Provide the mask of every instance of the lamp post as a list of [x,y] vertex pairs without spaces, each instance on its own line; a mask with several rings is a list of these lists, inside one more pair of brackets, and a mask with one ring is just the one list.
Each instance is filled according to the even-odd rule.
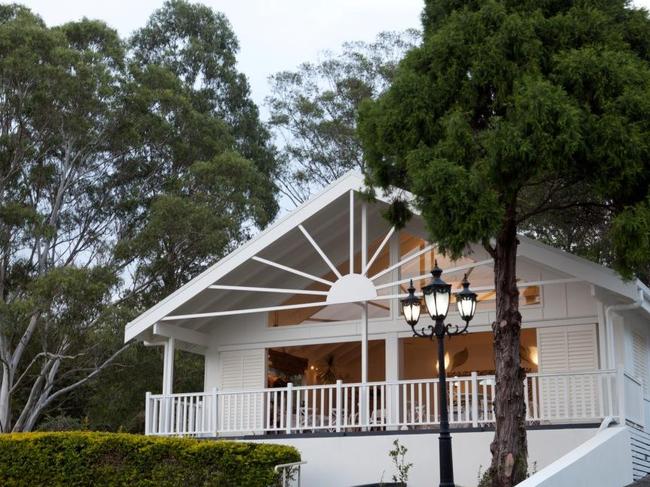
[[412,329],[415,336],[432,339],[437,337],[438,345],[438,357],[440,412],[439,454],[440,466],[440,487],[454,487],[451,437],[449,429],[445,361],[445,350],[444,339],[446,335],[450,336],[459,335],[466,332],[470,321],[473,317],[476,309],[477,295],[469,289],[469,283],[465,274],[462,284],[462,290],[455,294],[457,306],[461,318],[465,322],[464,326],[445,324],[444,320],[447,316],[451,294],[451,285],[444,282],[441,278],[442,271],[435,261],[432,273],[432,280],[430,284],[421,288],[423,293],[428,312],[435,324],[416,328],[420,316],[421,306],[421,299],[416,296],[412,280],[408,290],[409,294],[402,302],[403,313],[407,323]]

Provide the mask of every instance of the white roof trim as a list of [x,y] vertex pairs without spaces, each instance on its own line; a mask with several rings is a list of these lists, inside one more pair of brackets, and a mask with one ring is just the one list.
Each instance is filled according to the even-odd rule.
[[[365,189],[363,176],[359,172],[351,171],[345,175],[235,250],[127,324],[125,328],[125,343],[152,327],[183,304],[212,285],[219,279],[253,257],[265,248],[346,193]],[[641,288],[650,299],[650,290],[640,281],[623,281],[616,272],[608,268],[520,235],[518,255],[547,266],[561,271],[635,301]],[[379,201],[390,201],[390,196],[384,197],[377,195]],[[401,197],[409,197],[405,192]]]
[[520,243],[518,251],[518,255],[574,276],[582,280],[633,300],[637,299],[639,281],[624,281],[616,271],[586,259],[520,235],[519,237]]
[[180,306],[214,283],[220,278],[242,264],[281,237],[346,193],[353,190],[361,190],[365,188],[363,176],[355,171],[350,171],[345,175],[303,204],[207,269],[174,292],[127,324],[125,328],[125,342],[129,341],[159,321]]

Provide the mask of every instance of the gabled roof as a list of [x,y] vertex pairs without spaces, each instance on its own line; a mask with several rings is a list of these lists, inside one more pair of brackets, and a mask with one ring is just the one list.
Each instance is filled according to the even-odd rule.
[[299,225],[338,198],[352,191],[362,190],[364,186],[363,176],[357,172],[351,171],[314,196],[309,200],[276,222],[247,242],[229,254],[136,318],[127,324],[125,328],[125,342],[130,340],[149,328],[210,285],[255,255],[269,245]]
[[[365,188],[363,177],[359,172],[349,172],[314,196],[308,201],[279,220],[180,288],[127,324],[125,330],[125,342],[137,337],[156,326],[164,326],[160,322],[184,305],[191,307],[193,303],[188,303],[220,279],[244,264],[281,239],[302,226],[309,219],[352,191],[360,191]],[[627,300],[636,300],[641,287],[650,297],[650,292],[638,281],[624,281],[612,270],[584,259],[525,237],[520,237],[519,256],[603,288]],[[385,197],[378,200],[386,202]]]

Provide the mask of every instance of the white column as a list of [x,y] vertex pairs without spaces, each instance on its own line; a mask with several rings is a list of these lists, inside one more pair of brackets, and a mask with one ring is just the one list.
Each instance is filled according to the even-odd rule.
[[[362,302],[361,325],[361,382],[365,384],[368,380],[368,307],[367,302]],[[361,269],[365,269],[367,262],[367,206],[364,201],[361,211],[361,228],[362,232],[361,237]]]
[[174,362],[175,339],[171,337],[167,339],[164,345],[164,352],[163,375],[162,394],[173,394],[173,384]]
[[[369,420],[368,411],[368,391],[365,385],[368,381],[368,305],[366,301],[361,304],[362,311],[361,316],[361,379],[362,385],[360,399],[361,412],[360,417],[363,424],[367,424]],[[361,209],[361,270],[365,269],[367,262],[367,204],[364,202]]]
[[352,190],[350,191],[349,214],[349,272],[350,274],[354,273],[354,191]]
[[603,369],[608,367],[608,339],[607,331],[608,329],[605,317],[604,304],[600,300],[596,300],[596,305],[598,321],[598,326],[597,330],[598,334],[599,367]]
[[399,380],[399,363],[400,359],[399,340],[397,333],[391,333],[387,335],[385,342],[385,367],[386,365],[385,377],[387,382],[394,382]]
[[[398,418],[397,412],[399,411],[399,390],[397,384],[391,385],[391,383],[396,383],[399,379],[399,354],[400,350],[399,343],[399,339],[397,333],[391,333],[387,335],[385,342],[385,379],[388,384],[386,390],[386,400],[387,408],[386,415],[389,422],[397,422]],[[397,429],[394,427],[390,427],[391,430]]]
[[361,304],[361,382],[365,384],[368,380],[368,305],[366,301]]
[[[394,265],[399,262],[400,258],[399,238],[400,236],[399,232],[395,232],[391,237],[389,244],[389,265]],[[400,306],[400,299],[390,300],[391,317],[395,320],[402,321]],[[397,282],[400,278],[400,268],[398,267],[390,272],[390,282]],[[395,285],[391,290],[392,294],[400,294],[400,285]]]

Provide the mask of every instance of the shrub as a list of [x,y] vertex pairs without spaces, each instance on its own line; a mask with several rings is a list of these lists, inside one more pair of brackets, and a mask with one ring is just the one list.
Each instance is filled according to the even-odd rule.
[[242,442],[149,437],[130,434],[85,432],[47,433],[38,432],[0,435],[0,486],[117,486],[142,487],[162,486],[236,486],[267,487],[273,485],[278,479],[272,468],[278,464],[300,461],[299,453],[291,446],[246,443]]
[[64,431],[75,431],[87,429],[84,421],[78,418],[62,415],[45,418],[40,424],[38,428],[39,431],[59,432]]

